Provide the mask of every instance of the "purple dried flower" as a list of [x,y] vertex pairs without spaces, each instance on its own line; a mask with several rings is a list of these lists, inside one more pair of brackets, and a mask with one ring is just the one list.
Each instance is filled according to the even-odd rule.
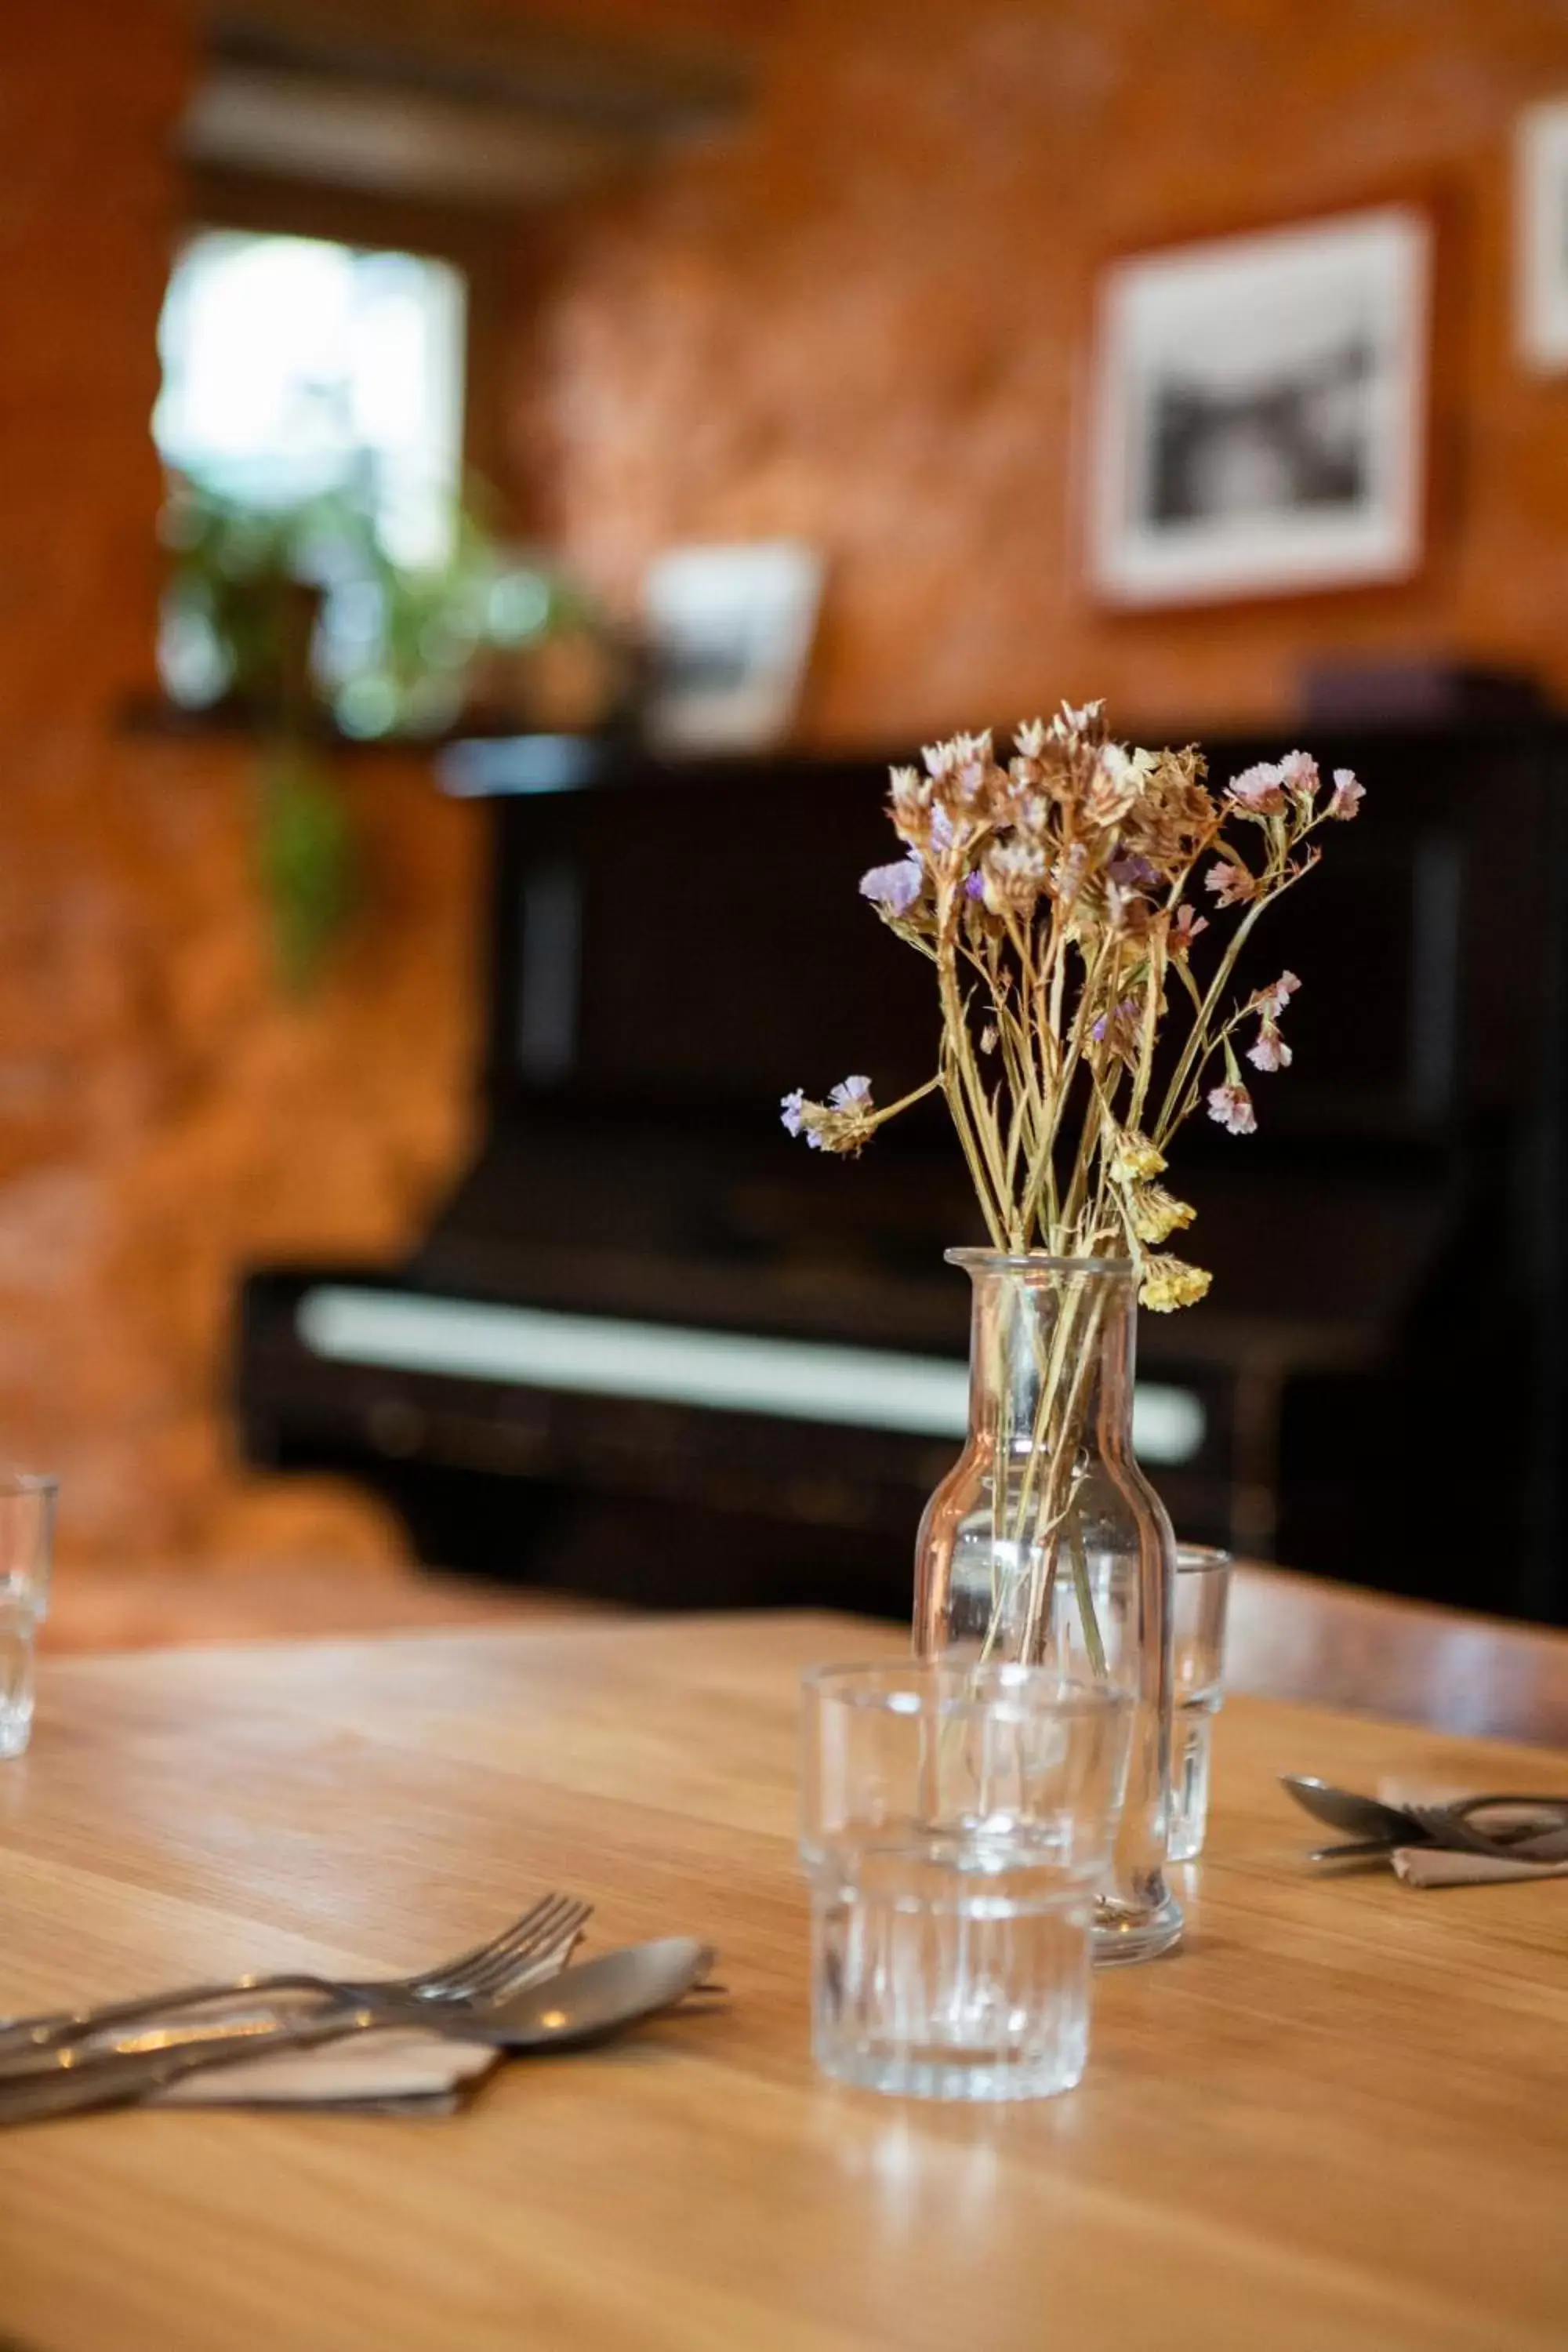
[[1297,975],[1287,969],[1270,987],[1261,992],[1251,1001],[1253,1007],[1269,1020],[1278,1021],[1285,1011],[1289,998],[1300,990],[1301,984]]
[[924,878],[922,864],[917,856],[910,857],[871,868],[861,877],[858,887],[860,895],[896,916],[906,914],[921,896]]
[[1260,1023],[1258,1037],[1247,1052],[1247,1059],[1260,1071],[1274,1073],[1289,1066],[1293,1057],[1290,1048],[1282,1036],[1274,1020],[1266,1015]]
[[1258,886],[1257,879],[1246,866],[1238,863],[1221,861],[1212,866],[1205,878],[1206,887],[1215,895],[1218,904],[1222,908],[1248,901],[1256,897]]
[[966,877],[964,884],[964,896],[971,900],[983,900],[984,895],[984,879],[977,870],[970,873]]
[[1117,1043],[1122,1042],[1134,1024],[1141,1009],[1137,998],[1127,998],[1118,1003],[1111,1013],[1100,1016],[1092,1025],[1090,1034],[1095,1042],[1102,1043],[1114,1027]]
[[1190,903],[1184,902],[1178,908],[1175,920],[1171,929],[1169,942],[1173,954],[1185,954],[1198,936],[1209,928],[1207,919],[1200,916]]
[[804,1135],[809,1149],[850,1155],[856,1154],[874,1133],[878,1123],[869,1078],[857,1074],[834,1086],[826,1103],[808,1098],[798,1089],[782,1098],[782,1122],[792,1136]]
[[1286,770],[1284,764],[1258,763],[1232,780],[1227,787],[1228,797],[1240,808],[1256,814],[1277,813],[1285,806],[1283,786],[1286,781]]
[[1219,1085],[1211,1089],[1206,1098],[1208,1116],[1234,1135],[1246,1135],[1257,1131],[1256,1115],[1247,1089],[1237,1081]]

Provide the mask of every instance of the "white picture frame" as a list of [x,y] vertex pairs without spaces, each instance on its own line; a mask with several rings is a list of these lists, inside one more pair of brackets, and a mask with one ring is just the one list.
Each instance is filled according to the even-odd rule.
[[1517,341],[1521,358],[1536,372],[1553,374],[1568,373],[1568,97],[1530,107],[1519,117],[1515,138],[1515,299]]
[[783,742],[793,726],[815,636],[825,568],[819,551],[803,541],[777,541],[673,547],[654,559],[644,579],[643,620],[654,673],[645,728],[652,749],[674,756],[762,752]]
[[1100,280],[1094,352],[1089,562],[1094,589],[1111,604],[1141,608],[1327,591],[1410,578],[1424,555],[1434,235],[1430,216],[1415,203],[1393,204],[1135,255],[1112,263]]

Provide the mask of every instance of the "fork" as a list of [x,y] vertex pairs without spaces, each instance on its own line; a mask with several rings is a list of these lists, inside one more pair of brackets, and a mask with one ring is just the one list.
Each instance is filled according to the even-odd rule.
[[58,2011],[14,2020],[0,2028],[0,2068],[8,2075],[33,2072],[29,2059],[58,2063],[62,2053],[154,2020],[179,2022],[189,2011],[199,2027],[201,2011],[215,2002],[245,2002],[249,2009],[274,1994],[299,1991],[326,1995],[329,2009],[342,2005],[385,2013],[389,2021],[416,2021],[419,2015],[448,2005],[492,2000],[519,1989],[519,1978],[574,1944],[591,1913],[590,1905],[554,1893],[541,1899],[499,1935],[432,1968],[405,1977],[355,1981],[294,1970],[192,1986],[76,2012]]
[[[1562,1799],[1501,1798],[1481,1796],[1437,1805],[1411,1804],[1405,1809],[1433,1843],[1496,1858],[1552,1863],[1568,1859],[1568,1811]],[[1480,1816],[1499,1815],[1498,1828],[1489,1831],[1479,1825]],[[1530,1807],[1555,1815],[1555,1819],[1530,1818]],[[1522,1820],[1512,1817],[1515,1807],[1525,1814]]]

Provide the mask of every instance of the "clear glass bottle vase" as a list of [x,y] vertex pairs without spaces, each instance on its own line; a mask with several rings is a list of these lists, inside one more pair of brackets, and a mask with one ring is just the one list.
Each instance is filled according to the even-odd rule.
[[1183,1916],[1165,1882],[1172,1707],[1171,1626],[1175,1544],[1167,1513],[1136,1463],[1131,1438],[1137,1297],[1128,1260],[1014,1256],[965,1248],[946,1254],[973,1282],[969,1433],[963,1455],[927,1504],[917,1544],[915,1644],[921,1655],[1051,1665],[1127,1691],[1136,1705],[1126,1788],[1111,1879],[1097,1905],[1095,1958],[1101,1963],[1152,1958],[1179,1939]]

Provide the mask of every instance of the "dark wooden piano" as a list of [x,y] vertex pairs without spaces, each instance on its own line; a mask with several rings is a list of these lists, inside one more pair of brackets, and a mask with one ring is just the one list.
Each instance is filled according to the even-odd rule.
[[[956,1146],[927,1106],[850,1163],[804,1151],[778,1125],[778,1097],[866,1069],[885,1101],[930,1074],[936,1034],[925,967],[886,934],[855,891],[861,869],[889,856],[882,761],[860,757],[662,764],[618,743],[531,736],[455,746],[442,761],[447,787],[482,796],[493,838],[482,1148],[406,1265],[267,1267],[244,1284],[236,1376],[244,1447],[258,1465],[350,1473],[391,1499],[426,1561],[665,1606],[818,1602],[904,1613],[916,1517],[962,1433],[968,1286],[940,1252],[977,1234]],[[1322,868],[1262,926],[1249,985],[1292,967],[1306,983],[1290,1008],[1295,1068],[1257,1087],[1262,1132],[1244,1140],[1190,1127],[1175,1171],[1200,1212],[1191,1253],[1216,1274],[1210,1301],[1186,1315],[1142,1320],[1138,1445],[1182,1532],[1336,1577],[1518,1614],[1568,1620],[1563,1527],[1565,1106],[1568,1102],[1568,734],[1544,722],[1311,740],[1324,764],[1352,764],[1369,786],[1362,820],[1330,840]],[[1210,741],[1220,777],[1286,744]]]

